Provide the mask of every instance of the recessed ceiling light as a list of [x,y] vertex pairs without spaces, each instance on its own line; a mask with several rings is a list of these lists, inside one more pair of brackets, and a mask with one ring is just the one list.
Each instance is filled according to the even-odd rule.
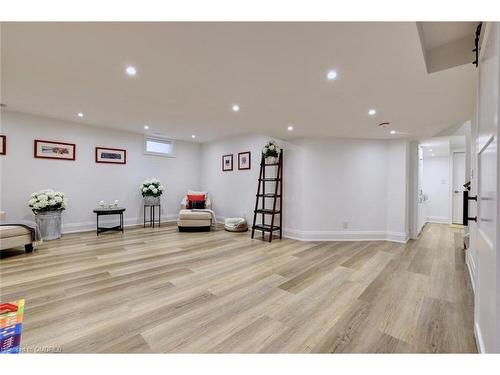
[[396,131],[395,130],[391,130],[390,133],[391,134],[396,134]]
[[337,77],[337,72],[334,70],[330,70],[329,72],[328,70],[327,76],[328,80],[335,80]]
[[146,124],[144,127],[145,130],[148,130],[149,128],[148,124],[147,126]]
[[294,129],[293,125],[289,125],[287,128],[288,131],[293,131]]
[[77,116],[81,118],[84,117],[84,114],[80,112],[76,114],[78,115]]
[[127,66],[126,69],[126,73],[131,76],[135,76],[137,73],[137,71],[135,67],[133,66]]
[[376,114],[376,110],[374,109],[369,109],[368,113],[371,117],[372,116]]
[[234,104],[232,107],[232,110],[235,112],[239,112],[240,110],[240,106],[238,104]]
[[190,137],[194,139],[195,137],[196,139],[196,134],[195,136],[194,134]]
[[431,152],[434,150],[430,149],[428,150]]

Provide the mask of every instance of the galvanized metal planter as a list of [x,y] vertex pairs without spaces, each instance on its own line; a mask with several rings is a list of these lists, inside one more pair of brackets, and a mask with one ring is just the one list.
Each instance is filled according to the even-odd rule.
[[61,237],[61,215],[62,211],[47,211],[43,212],[39,212],[35,214],[35,220],[40,230],[41,235],[43,240],[52,240],[57,239]]
[[160,205],[160,196],[156,197],[152,196],[144,196],[144,205],[150,205],[148,206],[156,205]]
[[278,157],[273,156],[269,156],[265,158],[265,162],[268,164],[274,164],[278,163]]

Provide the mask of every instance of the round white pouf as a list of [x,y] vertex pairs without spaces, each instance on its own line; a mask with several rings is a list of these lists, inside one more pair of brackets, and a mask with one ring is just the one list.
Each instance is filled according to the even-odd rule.
[[248,226],[246,220],[243,218],[226,218],[224,227],[226,231],[235,232],[243,232],[248,230]]

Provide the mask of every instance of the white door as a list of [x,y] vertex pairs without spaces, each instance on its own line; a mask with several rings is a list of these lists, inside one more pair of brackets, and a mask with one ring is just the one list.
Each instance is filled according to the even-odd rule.
[[452,222],[455,224],[463,224],[463,195],[465,180],[465,153],[461,152],[453,152],[453,197],[452,204],[453,202],[452,211]]
[[500,320],[499,309],[500,303],[499,288],[500,266],[497,246],[498,200],[497,181],[498,155],[497,148],[498,144],[499,84],[499,30],[498,23],[487,23],[483,39],[479,64],[478,93],[477,171],[478,192],[477,211],[476,241],[477,255],[477,282],[475,299],[475,318],[476,332],[481,350],[488,353],[500,352]]

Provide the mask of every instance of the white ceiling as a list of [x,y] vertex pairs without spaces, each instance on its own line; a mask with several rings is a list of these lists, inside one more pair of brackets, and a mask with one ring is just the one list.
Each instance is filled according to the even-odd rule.
[[[427,74],[415,23],[363,23],[3,23],[1,38],[1,102],[8,104],[8,110],[31,113],[54,118],[141,133],[145,124],[150,126],[149,132],[187,141],[194,133],[201,142],[239,134],[260,133],[286,139],[304,136],[374,138],[408,137],[415,138],[429,137],[450,126],[469,119],[472,112],[473,84],[473,65],[466,65],[433,74]],[[388,120],[394,129],[405,134],[390,135],[387,129],[379,129],[376,124]],[[128,63],[137,66],[137,77],[128,77],[123,72]],[[339,77],[331,83],[325,79],[328,69],[336,69]],[[232,103],[240,103],[241,110],[238,114],[231,111]],[[372,107],[377,109],[377,115],[371,118],[366,112]],[[294,124],[294,132],[286,132],[289,124]],[[81,119],[75,115],[82,111],[86,116]]]
[[465,37],[471,37],[471,43],[473,43],[478,22],[420,22],[423,26],[422,28],[423,36],[425,43],[427,49],[432,49],[443,46],[461,39]]

